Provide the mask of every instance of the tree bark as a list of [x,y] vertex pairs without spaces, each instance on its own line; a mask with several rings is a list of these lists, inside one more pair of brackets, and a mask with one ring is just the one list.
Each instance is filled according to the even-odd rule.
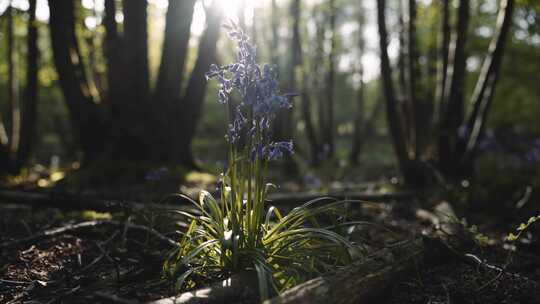
[[433,120],[437,121],[444,116],[445,98],[444,94],[446,90],[449,57],[450,37],[451,32],[450,23],[450,0],[441,0],[441,25],[439,55],[438,80],[436,90],[436,102],[438,107],[435,113],[437,113]]
[[130,96],[135,97],[130,102],[135,104],[131,106],[139,107],[143,105],[142,111],[146,113],[145,110],[149,108],[144,106],[148,103],[149,89],[148,52],[147,14],[147,1],[137,1],[123,0],[124,26],[124,40],[125,46],[123,55],[127,63],[125,69],[128,77],[125,80],[130,82],[130,90],[134,93]]
[[166,17],[166,21],[165,34],[161,62],[155,90],[154,99],[155,107],[166,117],[162,117],[167,120],[176,118],[170,117],[170,111],[165,109],[172,109],[173,102],[180,97],[185,65],[190,37],[190,30],[193,17],[194,7],[196,0],[185,0],[183,1],[170,1]]
[[421,117],[419,116],[421,104],[417,78],[419,78],[418,46],[416,25],[417,11],[416,0],[408,0],[408,23],[407,60],[408,92],[409,94],[407,99],[408,103],[407,120],[408,122],[407,127],[409,135],[410,153],[415,159],[419,157],[420,151],[420,137],[421,129],[419,125]]
[[505,49],[505,45],[512,22],[512,17],[515,1],[513,0],[501,0],[497,20],[497,28],[496,33],[491,42],[489,48],[489,52],[483,64],[478,81],[475,88],[471,99],[473,103],[473,111],[470,116],[467,125],[470,134],[461,161],[467,163],[470,159],[480,137],[484,129],[492,100],[495,93],[496,84],[499,76],[499,72]]
[[219,37],[221,21],[223,15],[217,4],[213,4],[207,11],[207,27],[199,43],[199,48],[197,60],[186,89],[186,93],[180,102],[176,106],[175,111],[178,124],[174,126],[174,130],[178,133],[178,137],[173,137],[174,147],[173,158],[183,164],[192,167],[196,167],[192,153],[192,143],[202,111],[206,92],[207,82],[205,78],[205,74],[208,70],[211,63],[215,62],[217,41]]
[[70,114],[72,124],[75,130],[75,133],[83,151],[85,160],[91,160],[97,158],[103,149],[107,138],[106,134],[105,119],[99,105],[95,103],[90,93],[75,33],[75,9],[73,0],[55,1],[49,1],[50,15],[50,30],[54,62],[59,76],[59,80]]
[[328,145],[328,157],[334,157],[335,151],[335,128],[336,128],[334,120],[335,98],[335,58],[337,50],[337,45],[336,12],[337,8],[335,4],[335,0],[329,0],[329,8],[330,12],[329,19],[329,25],[331,33],[330,44],[330,51],[328,55],[328,71],[326,84],[327,120],[326,118],[327,125],[323,132],[325,140],[325,144]]
[[[272,35],[270,56],[279,78],[282,73],[281,69],[279,47],[280,38],[279,33],[279,8],[276,0],[272,0],[271,5],[271,31]],[[291,125],[292,123],[291,111],[288,109],[279,109],[276,114],[273,126],[273,136],[275,140],[284,141],[292,139]],[[290,65],[293,62],[285,62],[286,65]],[[291,71],[287,70],[287,74]],[[290,82],[290,78],[286,80]],[[291,160],[286,160],[287,162]]]
[[[403,4],[403,0],[398,0],[398,36],[399,46],[398,63],[397,63],[399,71],[398,77],[399,89],[399,100],[403,103],[409,94],[407,89],[406,78],[406,54],[405,50],[406,46],[405,37],[405,26]],[[405,104],[403,104],[402,107],[404,112],[406,111]]]
[[105,6],[104,22],[105,30],[105,35],[104,46],[107,69],[107,102],[111,107],[113,112],[117,112],[121,111],[121,104],[119,101],[124,93],[125,89],[125,84],[122,78],[122,45],[122,41],[118,29],[116,19],[117,9],[115,0],[105,0],[104,4]]
[[385,22],[386,18],[385,10],[386,2],[385,0],[377,0],[377,18],[379,34],[379,42],[381,62],[381,69],[382,87],[386,102],[386,115],[389,127],[390,135],[392,139],[392,143],[398,160],[398,165],[406,180],[414,179],[413,175],[409,173],[408,165],[410,161],[407,150],[407,147],[404,134],[401,128],[402,124],[402,118],[398,110],[398,104],[395,95],[394,86],[393,86],[390,63],[387,47],[388,43],[388,35]]
[[159,159],[158,153],[151,152],[154,144],[160,144],[153,141],[160,137],[149,130],[148,126],[159,126],[159,120],[151,115],[152,106],[150,102],[149,77],[148,54],[147,11],[147,1],[123,0],[124,27],[122,56],[123,60],[122,78],[126,85],[126,89],[121,99],[115,101],[119,106],[119,111],[114,111],[115,119],[121,119],[124,123],[124,130],[117,136],[115,152],[122,158],[127,156],[133,160],[154,161]]
[[357,100],[356,105],[357,105],[354,123],[353,141],[351,151],[349,155],[349,159],[352,164],[358,164],[358,158],[362,146],[364,133],[366,124],[365,106],[364,85],[363,77],[364,75],[364,71],[361,59],[365,51],[365,43],[363,33],[365,22],[365,17],[362,11],[363,7],[360,7],[357,13],[358,15],[358,48],[359,52],[358,57],[358,64],[359,86],[356,98]]
[[318,163],[324,160],[328,157],[328,147],[326,140],[325,130],[329,127],[327,119],[327,103],[323,97],[325,94],[324,90],[325,86],[325,80],[323,76],[325,72],[324,68],[325,54],[324,44],[325,40],[325,35],[326,19],[322,13],[315,6],[313,14],[317,18],[319,19],[316,28],[316,45],[314,67],[313,72],[314,88],[317,99],[317,112],[318,122],[317,120],[319,139],[319,145],[316,157]]
[[10,159],[15,159],[19,144],[20,136],[20,128],[19,85],[17,71],[17,53],[14,34],[14,11],[11,0],[10,0],[7,9],[7,42],[8,64],[8,94],[7,105],[8,113],[7,118],[8,148]]
[[38,89],[38,75],[39,51],[37,43],[38,37],[38,31],[36,21],[36,0],[29,0],[29,10],[27,42],[27,57],[26,85],[21,124],[21,138],[18,151],[17,162],[19,166],[27,162],[35,144],[36,136],[37,115]]
[[456,149],[458,142],[458,130],[463,122],[464,110],[464,96],[467,55],[465,49],[469,19],[469,11],[470,9],[468,0],[460,0],[456,30],[452,47],[450,53],[451,66],[448,71],[449,72],[448,79],[450,82],[446,85],[445,100],[442,104],[442,111],[439,133],[439,166],[442,171],[447,177],[454,178],[458,175],[457,169],[458,153]]

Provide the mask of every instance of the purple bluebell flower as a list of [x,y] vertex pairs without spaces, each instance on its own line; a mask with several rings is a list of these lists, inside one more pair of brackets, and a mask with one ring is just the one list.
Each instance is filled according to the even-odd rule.
[[[267,64],[260,66],[256,61],[257,49],[250,42],[249,37],[238,27],[234,24],[224,26],[228,29],[228,36],[237,43],[237,49],[236,62],[220,67],[211,64],[209,71],[206,75],[206,79],[215,79],[219,82],[218,102],[225,104],[230,102],[231,92],[237,92],[240,97],[240,102],[230,119],[226,137],[230,143],[235,143],[238,150],[258,133],[260,143],[253,143],[251,154],[252,158],[257,157],[266,160],[280,159],[286,153],[292,152],[292,142],[281,142],[275,143],[271,142],[271,123],[279,109],[292,107],[291,98],[296,94],[280,94],[276,69]],[[265,146],[261,143],[270,143]]]
[[278,160],[282,158],[283,158],[284,154],[287,153],[293,153],[293,142],[291,141],[286,141],[284,142],[276,142],[270,143],[270,144],[263,148],[263,156],[269,161]]
[[229,123],[229,128],[228,133],[226,137],[229,142],[233,143],[237,142],[240,137],[241,137],[242,131],[247,122],[246,118],[243,114],[240,106],[237,106],[235,116],[233,121],[230,125]]

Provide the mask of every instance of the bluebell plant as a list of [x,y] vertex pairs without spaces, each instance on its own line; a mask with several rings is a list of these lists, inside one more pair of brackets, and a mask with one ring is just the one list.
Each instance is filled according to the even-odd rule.
[[272,294],[299,283],[313,276],[349,262],[352,256],[357,250],[349,241],[328,227],[322,227],[316,218],[322,214],[333,214],[343,203],[324,198],[313,200],[293,209],[289,214],[283,215],[275,208],[267,205],[266,197],[273,184],[267,183],[266,174],[269,163],[293,152],[293,141],[274,141],[272,137],[272,124],[278,110],[292,108],[291,100],[294,94],[281,94],[275,71],[270,65],[259,65],[256,60],[256,48],[251,44],[248,36],[236,24],[226,25],[229,37],[237,44],[236,62],[223,66],[212,65],[206,75],[208,80],[215,79],[219,84],[217,99],[219,103],[223,104],[228,116],[228,124],[225,138],[229,146],[227,171],[221,175],[219,200],[214,199],[209,192],[201,191],[198,201],[191,200],[197,211],[193,213],[177,211],[191,221],[179,245],[164,263],[164,272],[176,282],[177,288],[193,288],[198,284],[192,275],[209,280],[244,271],[252,271],[257,273],[259,292],[263,300]]

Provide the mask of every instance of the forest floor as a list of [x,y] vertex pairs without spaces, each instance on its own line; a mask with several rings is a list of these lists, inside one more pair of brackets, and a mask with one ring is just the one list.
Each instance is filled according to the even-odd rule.
[[[103,213],[91,211],[67,211],[45,206],[39,207],[22,205],[0,200],[0,303],[140,303],[172,296],[178,294],[162,276],[162,263],[171,248],[166,239],[176,240],[183,224],[166,214],[150,211]],[[460,246],[456,249],[461,255],[468,254],[481,262],[477,264],[466,262],[452,255],[439,258],[435,266],[417,265],[415,271],[402,279],[399,284],[394,284],[379,303],[538,303],[540,296],[540,245],[537,236],[530,233],[515,246],[504,241],[508,232],[514,231],[519,222],[493,220],[482,214],[466,214],[467,218],[475,219],[477,227],[456,220],[454,227]],[[364,227],[348,232],[352,239],[361,239],[373,252],[390,243],[419,236],[434,229],[430,218],[435,204],[426,205],[416,198],[406,200],[393,200],[366,205],[350,206],[351,214],[356,220],[369,221],[378,225]],[[84,228],[68,229],[85,222]],[[478,265],[496,265],[491,268]],[[62,227],[66,231],[54,231]]]

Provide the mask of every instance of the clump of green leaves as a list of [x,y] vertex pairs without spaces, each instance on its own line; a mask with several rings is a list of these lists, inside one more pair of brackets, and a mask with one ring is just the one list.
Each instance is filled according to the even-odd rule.
[[[175,280],[177,288],[187,287],[192,289],[198,282],[224,277],[236,272],[255,271],[257,275],[260,297],[265,300],[273,293],[295,285],[309,278],[350,262],[358,249],[334,230],[348,223],[327,220],[337,218],[337,213],[344,203],[323,198],[310,201],[294,209],[288,215],[283,215],[275,208],[266,205],[266,196],[272,185],[266,182],[266,172],[269,162],[280,158],[286,153],[292,153],[292,142],[274,142],[271,136],[271,125],[279,109],[292,107],[290,100],[292,95],[280,94],[275,73],[269,65],[261,66],[255,62],[256,50],[242,30],[234,25],[228,27],[229,35],[238,45],[237,62],[221,67],[212,65],[206,77],[218,79],[220,86],[218,101],[224,104],[230,120],[226,136],[229,146],[228,157],[228,168],[221,178],[220,201],[216,200],[206,191],[201,192],[198,201],[189,200],[196,207],[197,213],[178,212],[190,220],[190,224],[182,239],[179,247],[171,253],[164,265],[164,271],[170,278]],[[237,103],[231,102],[233,92]]]
[[459,220],[455,217],[451,220],[455,223],[460,225],[463,230],[468,236],[477,246],[481,247],[485,247],[489,246],[490,242],[490,241],[489,237],[479,231],[478,226],[473,224],[469,225],[466,219],[467,218],[461,218],[463,219]]
[[526,223],[521,223],[517,228],[515,233],[509,233],[507,237],[506,238],[507,241],[512,242],[516,242],[529,227],[535,223],[535,222],[540,221],[540,215],[536,216],[534,216],[530,217]]

